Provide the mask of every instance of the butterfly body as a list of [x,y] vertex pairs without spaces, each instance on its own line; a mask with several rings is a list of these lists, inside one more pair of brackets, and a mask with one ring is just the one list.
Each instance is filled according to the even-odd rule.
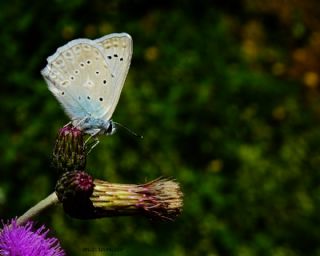
[[57,49],[56,53],[47,58],[48,64],[41,72],[47,83],[49,89],[61,104],[66,113],[70,118],[73,125],[81,129],[86,133],[92,135],[104,134],[109,135],[113,134],[115,130],[115,126],[111,119],[113,113],[118,102],[131,61],[132,51],[132,40],[129,34],[123,33],[114,33],[95,40],[83,39],[76,39]]
[[112,120],[105,120],[97,118],[91,117],[87,117],[84,119],[79,121],[73,121],[73,126],[77,127],[86,133],[91,135],[92,136],[105,134],[106,135],[111,135],[116,131],[116,127]]

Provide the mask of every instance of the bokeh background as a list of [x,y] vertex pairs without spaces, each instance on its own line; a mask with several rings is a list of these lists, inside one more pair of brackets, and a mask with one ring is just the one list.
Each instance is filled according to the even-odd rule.
[[[45,223],[51,230],[51,234],[58,237],[69,255],[286,255],[320,255],[320,79],[320,4],[318,0],[194,1],[177,0],[171,1],[78,0],[28,1],[0,1],[1,46],[0,61],[0,129],[0,218],[7,219],[19,215],[53,191],[57,175],[50,167],[50,159],[57,132],[68,120],[61,107],[48,90],[39,72],[46,64],[46,58],[60,46],[75,38],[96,38],[112,32],[127,32],[133,36],[134,50],[131,67],[113,119],[145,136],[142,141],[121,130],[113,136],[100,138],[100,143],[89,156],[87,170],[96,177],[119,183],[142,183],[161,176],[174,177],[181,185],[185,194],[183,214],[174,223],[154,222],[142,217],[123,217],[86,221],[77,220],[66,216],[60,207],[51,208],[36,220],[40,224]],[[83,252],[83,248],[101,248],[110,251],[93,253]]]

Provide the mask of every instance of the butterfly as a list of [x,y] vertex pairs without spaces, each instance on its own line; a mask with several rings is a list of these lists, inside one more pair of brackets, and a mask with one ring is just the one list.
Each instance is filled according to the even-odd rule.
[[60,103],[68,116],[70,117],[72,124],[87,134],[93,136],[103,134],[110,135],[114,133],[116,129],[116,124],[111,119],[113,113],[119,100],[120,95],[129,69],[132,55],[132,39],[130,35],[126,33],[113,33],[94,40],[86,39],[79,39],[73,40],[61,47],[51,56],[47,58],[47,65],[41,72],[47,84],[49,89]]

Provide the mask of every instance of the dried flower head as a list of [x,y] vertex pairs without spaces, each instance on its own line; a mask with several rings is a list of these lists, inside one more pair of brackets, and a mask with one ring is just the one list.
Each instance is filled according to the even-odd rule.
[[126,215],[144,215],[156,219],[169,220],[173,220],[181,213],[183,204],[183,196],[178,183],[173,180],[162,178],[157,179],[148,183],[140,185],[130,184],[116,184],[97,179],[93,180],[90,175],[83,172],[68,172],[63,175],[58,182],[56,187],[56,191],[59,199],[63,204],[66,213],[75,218],[86,219]]
[[91,198],[94,207],[99,210],[99,214],[102,216],[113,216],[116,210],[117,215],[127,215],[140,214],[153,218],[151,219],[173,220],[181,214],[183,205],[183,194],[178,183],[174,180],[163,178],[159,178],[157,179],[142,185],[128,184],[114,184],[100,180],[94,180],[95,187]]
[[51,238],[47,237],[49,230],[42,226],[39,229],[35,230],[32,222],[29,222],[22,226],[19,226],[16,222],[16,220],[12,220],[6,224],[3,224],[3,228],[0,232],[0,255],[5,256],[64,256],[65,253],[60,246],[59,241],[55,238]]

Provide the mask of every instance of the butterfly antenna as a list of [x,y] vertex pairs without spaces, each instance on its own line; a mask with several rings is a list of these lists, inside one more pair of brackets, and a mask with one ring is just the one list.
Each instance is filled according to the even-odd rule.
[[113,123],[120,127],[124,129],[131,134],[136,137],[140,137],[138,138],[143,139],[143,136],[136,133],[131,130],[127,127],[117,122],[112,121]]

